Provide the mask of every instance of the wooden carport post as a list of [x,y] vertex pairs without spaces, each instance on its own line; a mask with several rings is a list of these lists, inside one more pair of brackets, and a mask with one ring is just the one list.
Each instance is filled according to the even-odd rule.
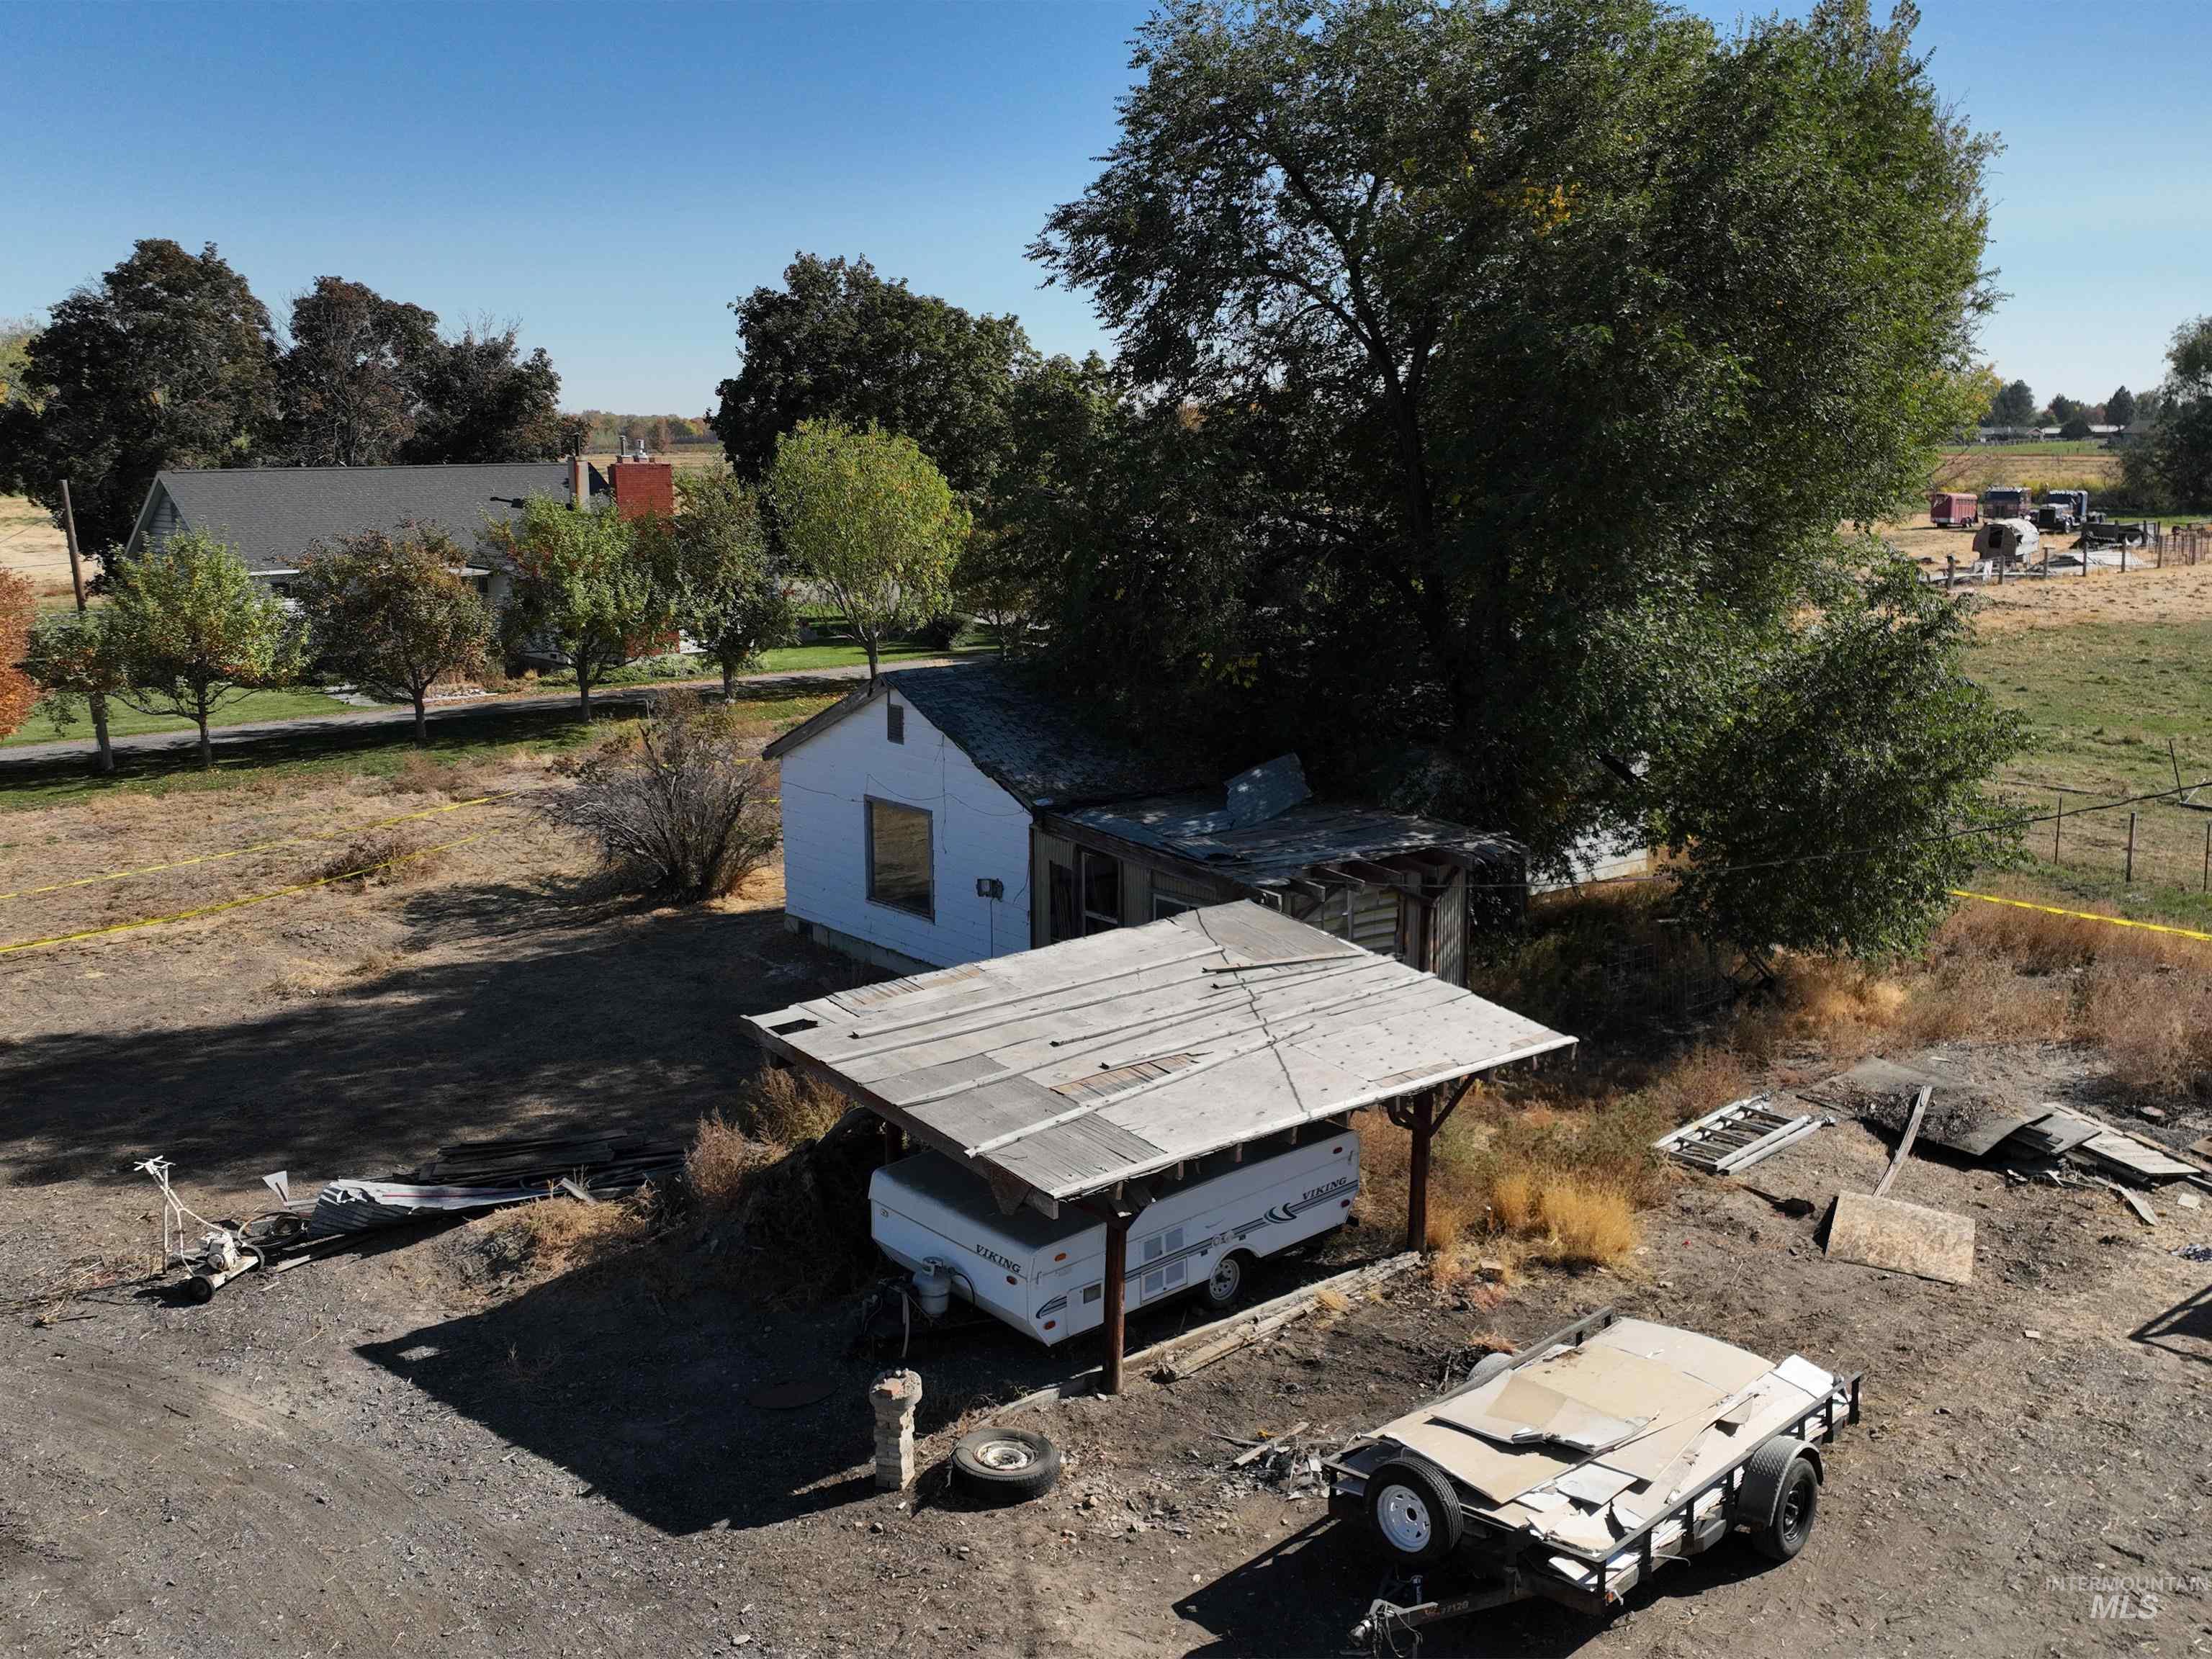
[[1407,1212],[1407,1218],[1406,1249],[1410,1251],[1425,1251],[1426,1243],[1431,1150],[1433,1131],[1434,1095],[1425,1090],[1412,1103],[1410,1127],[1412,1139]]
[[1109,1216],[1106,1224],[1103,1330],[1106,1346],[1101,1391],[1109,1395],[1117,1395],[1122,1389],[1125,1347],[1124,1299],[1127,1232],[1130,1219],[1116,1207]]

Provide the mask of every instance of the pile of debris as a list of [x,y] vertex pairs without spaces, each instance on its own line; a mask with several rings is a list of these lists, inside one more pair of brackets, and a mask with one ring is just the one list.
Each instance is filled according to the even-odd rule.
[[191,1271],[185,1291],[193,1301],[208,1302],[221,1285],[249,1272],[280,1273],[339,1243],[364,1233],[564,1195],[588,1204],[619,1198],[674,1179],[683,1168],[684,1148],[627,1135],[602,1133],[465,1142],[447,1147],[421,1169],[388,1178],[343,1177],[326,1182],[313,1198],[295,1197],[287,1170],[263,1176],[278,1206],[241,1222],[210,1222],[187,1206],[173,1188],[168,1160],[156,1157],[135,1166],[155,1180],[164,1195],[162,1260]]
[[1221,1434],[1215,1437],[1239,1449],[1227,1462],[1231,1489],[1267,1492],[1289,1500],[1327,1498],[1322,1454],[1297,1443],[1310,1430],[1310,1422],[1301,1420],[1277,1434],[1261,1430],[1261,1437],[1253,1441]]

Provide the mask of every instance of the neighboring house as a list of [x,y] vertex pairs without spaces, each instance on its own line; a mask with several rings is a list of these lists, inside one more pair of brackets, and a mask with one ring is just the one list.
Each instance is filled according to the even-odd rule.
[[786,734],[765,750],[781,763],[787,923],[824,943],[900,972],[973,961],[1239,898],[1252,899],[1331,933],[1464,984],[1471,892],[1484,911],[1516,912],[1524,894],[1524,854],[1516,842],[1439,820],[1312,800],[1296,757],[1284,757],[1218,783],[1185,763],[1100,738],[1006,668],[989,664],[895,671]]
[[394,531],[409,523],[441,527],[471,555],[462,572],[474,578],[495,608],[505,601],[509,574],[485,540],[489,525],[519,521],[526,499],[542,495],[573,504],[609,499],[624,514],[673,511],[672,472],[667,462],[617,460],[605,474],[580,459],[536,462],[361,467],[276,467],[161,471],[155,477],[126,546],[125,556],[187,528],[216,536],[241,556],[252,573],[282,592],[314,544],[373,531]]

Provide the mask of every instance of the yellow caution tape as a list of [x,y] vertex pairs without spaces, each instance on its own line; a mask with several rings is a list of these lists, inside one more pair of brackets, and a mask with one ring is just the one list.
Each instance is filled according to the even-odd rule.
[[1946,890],[1952,896],[2047,914],[2186,938],[2212,943],[2212,933],[2171,926],[2060,908],[1963,890]]
[[0,893],[0,902],[116,880],[237,858],[259,852],[337,839],[350,835],[510,799],[520,791],[503,791],[392,817],[317,834],[271,840],[229,850],[151,866],[106,872],[11,892]]
[[143,928],[173,924],[263,902],[349,879],[505,833],[495,829],[266,892],[207,904],[175,913],[69,933],[0,945],[0,957]]

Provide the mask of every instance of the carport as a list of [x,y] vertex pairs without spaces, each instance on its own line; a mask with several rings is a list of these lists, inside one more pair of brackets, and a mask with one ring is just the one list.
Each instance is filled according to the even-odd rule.
[[1345,1127],[1351,1112],[1378,1103],[1412,1136],[1407,1247],[1425,1243],[1431,1141],[1454,1105],[1455,1085],[1484,1071],[1570,1048],[1577,1042],[1425,973],[1248,902],[1187,911],[1161,921],[842,992],[740,1022],[775,1061],[801,1067],[882,1118],[892,1133],[933,1148],[976,1173],[1007,1214],[1027,1204],[1049,1218],[1073,1204],[1105,1223],[1104,1389],[1121,1387],[1127,1228],[1152,1198],[1145,1181],[1186,1162],[1315,1125]]

